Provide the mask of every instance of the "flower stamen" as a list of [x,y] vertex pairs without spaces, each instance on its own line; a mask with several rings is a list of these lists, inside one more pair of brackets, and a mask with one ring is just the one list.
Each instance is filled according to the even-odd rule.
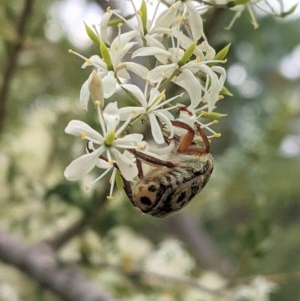
[[86,132],[82,131],[80,134],[80,138],[83,140],[86,140],[87,136]]

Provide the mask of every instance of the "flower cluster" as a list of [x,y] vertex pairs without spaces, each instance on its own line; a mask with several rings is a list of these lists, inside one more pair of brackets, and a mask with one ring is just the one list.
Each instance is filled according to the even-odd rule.
[[259,26],[256,18],[257,12],[261,14],[270,14],[281,18],[289,15],[293,13],[296,9],[298,4],[293,4],[290,8],[286,10],[283,0],[272,0],[274,1],[268,0],[224,0],[226,1],[221,0],[219,4],[215,3],[219,6],[225,8],[229,8],[236,12],[230,23],[227,27],[227,30],[231,28],[239,17],[246,11],[248,13],[251,23],[256,30]]
[[[69,51],[84,59],[83,68],[92,67],[91,74],[82,87],[80,93],[80,104],[85,110],[91,106],[90,99],[98,114],[99,128],[95,130],[83,121],[72,120],[65,129],[66,133],[77,136],[86,141],[87,153],[74,160],[65,170],[65,177],[72,181],[78,180],[95,168],[103,170],[93,183],[111,172],[110,182],[111,186],[109,197],[111,199],[115,181],[118,175],[127,181],[134,181],[139,172],[133,150],[143,151],[155,156],[164,149],[164,153],[170,152],[170,139],[175,135],[172,123],[176,119],[188,124],[199,123],[201,127],[207,131],[209,138],[220,136],[211,127],[222,114],[215,112],[217,103],[226,92],[224,85],[226,74],[223,65],[229,46],[217,52],[210,46],[204,33],[202,18],[192,1],[178,1],[167,7],[157,0],[155,7],[151,7],[153,12],[150,18],[150,6],[143,0],[138,9],[133,0],[129,2],[134,13],[124,17],[119,11],[108,8],[99,25],[91,27],[86,25],[87,34],[98,47],[99,53],[87,58],[71,50]],[[140,130],[141,125],[146,128],[147,140]],[[110,38],[115,31],[115,36]]]

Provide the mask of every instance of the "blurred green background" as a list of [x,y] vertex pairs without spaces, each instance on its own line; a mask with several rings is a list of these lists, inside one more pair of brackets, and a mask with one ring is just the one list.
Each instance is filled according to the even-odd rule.
[[[218,111],[229,115],[220,120],[217,126],[222,136],[212,141],[212,153],[215,159],[215,170],[207,187],[190,205],[179,213],[162,220],[143,215],[133,207],[122,192],[117,192],[113,200],[107,202],[105,184],[92,191],[86,192],[80,183],[68,183],[63,176],[64,169],[85,147],[63,132],[70,119],[93,120],[94,116],[81,110],[78,103],[80,87],[87,77],[89,71],[81,70],[82,61],[67,52],[70,47],[88,56],[98,51],[85,38],[83,20],[96,23],[102,12],[101,7],[108,4],[104,1],[35,1],[27,22],[23,48],[18,57],[16,69],[11,60],[19,38],[16,29],[25,2],[13,0],[0,3],[0,68],[1,72],[0,183],[0,227],[33,242],[52,237],[70,228],[75,230],[60,244],[57,252],[60,260],[72,265],[94,282],[99,283],[121,300],[226,300],[214,295],[204,295],[190,284],[179,283],[167,275],[182,277],[216,288],[220,280],[228,284],[228,291],[235,291],[231,300],[268,300],[238,297],[237,289],[252,288],[254,278],[259,275],[279,286],[270,294],[270,301],[298,300],[300,293],[300,66],[300,21],[296,14],[283,19],[258,13],[259,28],[254,30],[247,13],[243,14],[229,30],[224,29],[232,19],[234,12],[223,9],[208,12],[204,17],[208,40],[217,50],[231,42],[227,65],[228,75],[227,87],[234,95],[218,102]],[[61,300],[10,266],[0,262],[0,300]],[[166,277],[159,277],[161,269]],[[257,287],[263,287],[262,281]]]

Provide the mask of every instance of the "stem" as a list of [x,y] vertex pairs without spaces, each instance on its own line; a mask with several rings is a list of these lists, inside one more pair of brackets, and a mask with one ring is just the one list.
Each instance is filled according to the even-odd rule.
[[72,268],[60,263],[59,262],[55,253],[51,247],[47,243],[41,242],[31,245],[5,231],[0,230],[0,260],[13,266],[32,278],[40,285],[47,288],[61,298],[61,300],[70,301],[78,300],[91,301],[118,301],[118,300],[102,289],[100,285],[93,283],[76,273]]
[[10,55],[7,59],[7,64],[5,68],[4,68],[2,84],[0,88],[0,136],[3,134],[6,117],[7,117],[8,107],[9,91],[11,83],[13,79],[14,74],[17,68],[18,58],[21,51],[24,45],[25,38],[26,34],[27,26],[31,16],[33,8],[34,0],[25,0],[23,9],[19,18],[18,17],[19,21],[16,25],[16,37],[15,44],[11,46]]

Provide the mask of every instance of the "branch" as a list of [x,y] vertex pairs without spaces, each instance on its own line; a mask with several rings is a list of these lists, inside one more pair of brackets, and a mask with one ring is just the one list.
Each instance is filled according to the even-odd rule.
[[51,237],[44,239],[43,241],[50,246],[53,250],[57,250],[63,246],[64,244],[70,240],[79,233],[83,231],[84,227],[87,223],[87,219],[85,216],[81,216],[78,220],[74,221],[71,225],[68,225],[68,227],[57,233],[56,233]]
[[16,40],[10,52],[10,56],[7,59],[7,64],[4,70],[3,74],[3,78],[2,85],[0,89],[0,136],[3,132],[4,124],[5,124],[5,120],[7,112],[8,100],[9,87],[17,66],[18,56],[22,49],[24,43],[27,26],[29,20],[31,15],[33,6],[34,0],[25,0],[23,10],[19,18],[19,21],[16,26]]
[[234,266],[230,260],[222,258],[220,253],[216,244],[206,231],[202,226],[201,223],[192,216],[188,215],[183,212],[181,212],[172,216],[166,220],[167,226],[173,234],[175,234],[190,247],[191,251],[195,258],[202,267],[206,268],[211,269],[225,276],[232,276],[235,270]]
[[226,287],[220,285],[220,287],[213,289],[198,282],[200,281],[184,276],[178,276],[165,274],[149,271],[143,268],[137,267],[131,267],[128,269],[121,266],[108,264],[103,262],[103,264],[99,264],[99,268],[106,268],[112,269],[117,272],[124,275],[124,276],[129,277],[136,281],[137,277],[141,282],[145,282],[149,279],[153,286],[153,281],[157,281],[159,285],[169,283],[187,286],[198,290],[204,292],[213,296],[225,297],[226,291]]
[[121,8],[119,7],[120,3],[119,4],[117,0],[111,0],[108,2],[101,0],[94,0],[94,2],[95,2],[101,7],[103,11],[107,11],[106,10],[108,6],[113,9]]
[[0,260],[9,264],[17,268],[35,280],[41,285],[46,287],[65,301],[73,301],[77,300],[84,301],[119,301],[106,292],[97,284],[91,282],[79,275],[72,269],[65,265],[60,264],[56,258],[54,251],[50,248],[48,244],[42,242],[34,245],[30,245],[19,239],[13,236],[4,230],[0,230]]
[[[110,186],[101,186],[94,190],[93,195],[87,206],[82,207],[80,208],[81,212],[80,216],[78,217],[63,228],[51,234],[51,235],[40,240],[51,247],[53,251],[57,251],[65,244],[79,234],[85,231],[86,226],[93,227],[93,222],[99,218],[100,218],[99,213],[103,213],[105,211],[104,209],[108,204],[105,196],[109,194]],[[71,199],[71,186],[64,184],[57,184],[59,185],[51,189],[46,193],[45,198],[48,199],[51,195],[55,195],[61,198]]]

